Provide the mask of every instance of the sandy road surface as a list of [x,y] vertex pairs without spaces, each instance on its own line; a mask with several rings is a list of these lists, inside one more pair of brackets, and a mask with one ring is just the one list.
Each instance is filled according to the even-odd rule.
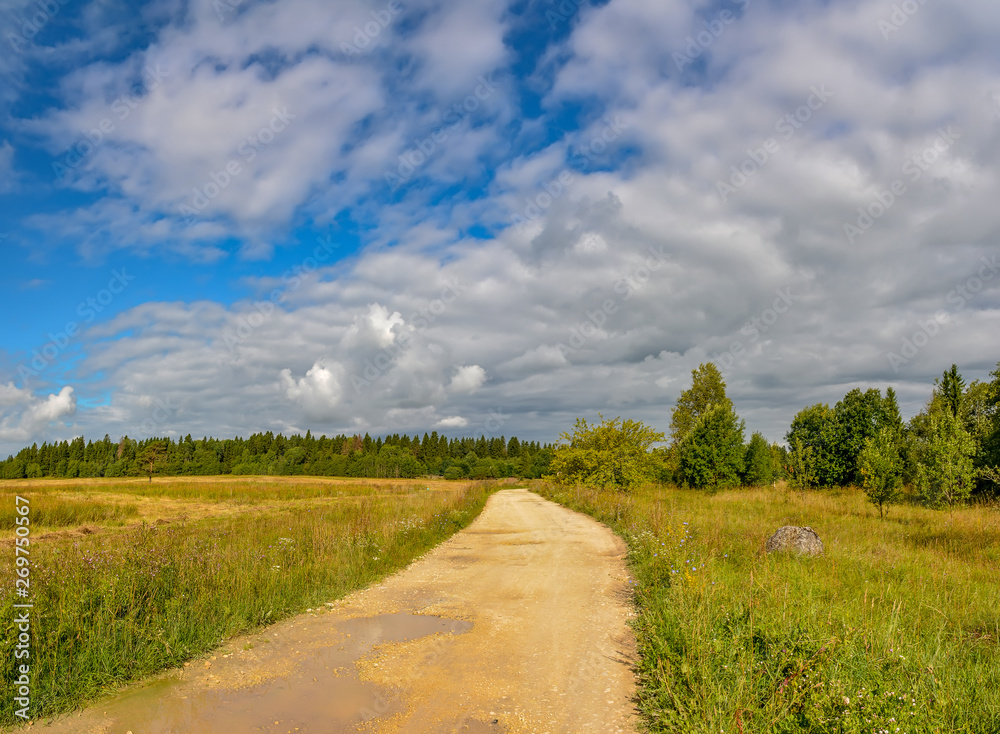
[[208,665],[201,661],[163,681],[42,729],[48,731],[156,734],[199,732],[366,732],[420,734],[471,732],[607,734],[637,731],[633,710],[632,637],[626,622],[630,615],[623,543],[606,527],[521,489],[497,492],[475,523],[380,585],[353,594],[318,613],[307,614],[230,643]]

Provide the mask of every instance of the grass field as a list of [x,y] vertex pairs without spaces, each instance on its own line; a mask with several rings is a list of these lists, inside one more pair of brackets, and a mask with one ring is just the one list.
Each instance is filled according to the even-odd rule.
[[[627,541],[639,614],[636,630],[639,646],[640,708],[650,732],[767,734],[771,732],[992,734],[1000,731],[1000,511],[995,507],[965,508],[950,513],[909,506],[894,506],[884,522],[859,490],[796,492],[768,488],[708,493],[668,488],[649,488],[631,493],[559,487],[536,481],[532,488],[541,495],[609,524]],[[770,532],[785,524],[812,526],[826,545],[825,557],[810,559],[764,555],[763,544]]]
[[[162,480],[7,481],[0,484],[0,539],[7,560],[0,567],[3,631],[0,654],[5,690],[13,690],[15,663],[14,588],[15,495],[30,501],[32,717],[70,710],[112,689],[203,654],[227,639],[363,588],[403,566],[477,517],[494,485],[490,483],[431,482],[418,480],[333,480],[326,478],[194,478]],[[16,723],[12,695],[0,698],[0,724]]]

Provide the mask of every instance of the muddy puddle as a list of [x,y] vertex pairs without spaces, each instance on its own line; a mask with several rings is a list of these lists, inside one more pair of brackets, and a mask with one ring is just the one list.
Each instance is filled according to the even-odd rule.
[[[218,680],[209,688],[204,681],[183,684],[178,677],[161,679],[102,706],[112,724],[106,734],[190,734],[207,731],[216,734],[277,733],[356,734],[358,725],[378,712],[379,717],[390,717],[404,709],[397,690],[358,680],[355,662],[369,653],[374,645],[409,641],[436,633],[460,634],[472,628],[470,622],[423,615],[391,614],[341,621],[328,627],[321,646],[306,650],[303,642],[295,646],[294,665],[285,673],[255,685],[239,686],[238,681],[244,670],[262,664],[220,659]],[[278,661],[284,652],[272,648],[262,662]],[[466,731],[497,731],[492,728],[471,728]]]

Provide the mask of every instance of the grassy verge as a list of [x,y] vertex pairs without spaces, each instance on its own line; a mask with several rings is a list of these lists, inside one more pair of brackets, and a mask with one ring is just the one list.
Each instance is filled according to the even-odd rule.
[[[650,732],[837,733],[929,732],[979,734],[1000,733],[1000,512],[995,508],[969,508],[947,513],[915,507],[895,507],[884,522],[856,490],[801,493],[759,488],[710,494],[670,488],[647,488],[630,494],[533,484],[537,493],[608,524],[628,542],[639,614],[635,628],[640,649],[638,706]],[[827,546],[824,558],[804,559],[763,554],[763,542],[770,533],[784,524],[812,526]]]
[[[493,487],[486,482],[442,492],[415,488],[390,492],[379,486],[351,486],[349,502],[326,500],[313,484],[302,490],[303,502],[286,485],[279,489],[288,504],[272,503],[234,514],[163,525],[140,524],[79,537],[52,537],[31,544],[31,629],[32,717],[50,715],[72,709],[113,688],[179,664],[214,648],[227,638],[250,631],[375,582],[403,566],[477,517]],[[6,691],[14,690],[15,656],[13,545],[9,542],[0,576],[3,629],[0,641],[0,668]],[[0,698],[0,724],[16,723],[11,695]],[[0,485],[0,502],[14,506],[13,491]],[[201,494],[189,487],[183,491],[201,497],[215,495],[215,486]],[[44,494],[32,500],[32,521],[36,504],[46,504]]]

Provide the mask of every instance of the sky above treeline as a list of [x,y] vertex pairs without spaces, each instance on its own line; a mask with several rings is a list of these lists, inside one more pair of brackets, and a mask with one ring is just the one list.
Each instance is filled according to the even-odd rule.
[[666,430],[675,401],[698,363],[714,360],[747,427],[780,442],[795,412],[814,402],[835,402],[853,387],[895,387],[905,417],[920,411],[936,376],[956,362],[967,379],[984,379],[1000,358],[1000,5],[994,0],[611,0],[607,2],[475,0],[160,0],[0,0],[0,455],[33,443],[83,436],[245,436],[253,432],[502,434],[551,441],[578,416],[627,416]]

